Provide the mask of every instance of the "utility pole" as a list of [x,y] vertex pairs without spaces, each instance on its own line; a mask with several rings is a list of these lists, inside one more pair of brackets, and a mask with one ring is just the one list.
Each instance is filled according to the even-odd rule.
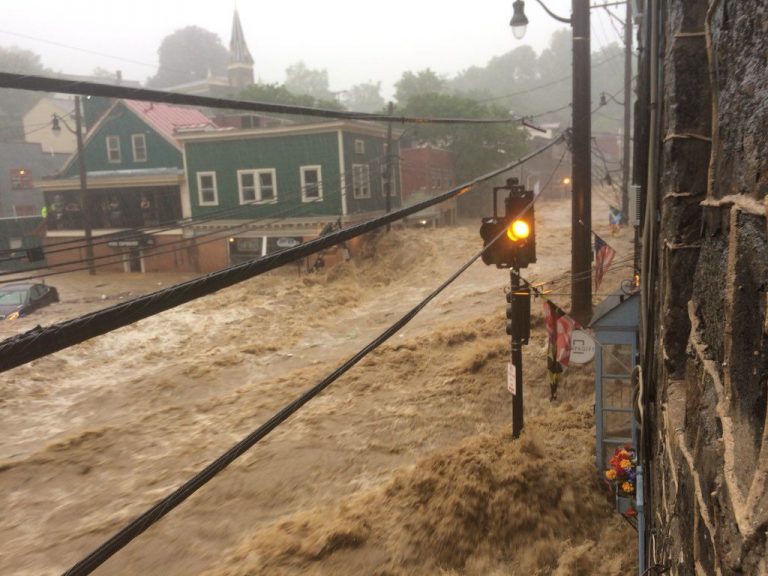
[[632,59],[632,2],[627,0],[626,5],[624,32],[625,55],[624,70],[624,123],[623,146],[622,185],[622,222],[627,224],[629,216],[629,198],[630,176],[631,142],[630,134],[631,128],[631,107]]
[[91,213],[87,185],[87,175],[85,162],[82,132],[81,97],[79,95],[75,97],[75,108],[76,140],[79,165],[80,187],[80,201],[86,245],[86,256],[88,263],[89,274],[95,275],[95,267],[91,223]]
[[583,325],[587,325],[592,315],[592,280],[591,275],[592,251],[591,228],[591,108],[590,13],[590,0],[572,0],[573,72],[572,170],[573,174],[572,198],[572,304],[571,315]]
[[[391,183],[392,171],[392,156],[391,152],[393,143],[392,138],[392,122],[391,117],[393,116],[394,105],[391,100],[388,104],[388,114],[390,118],[388,122],[387,134],[385,167],[384,180],[385,210],[388,215],[391,210],[391,191],[392,187]],[[387,222],[386,230],[389,232],[391,228],[391,224]]]
[[[512,432],[514,438],[518,438],[524,426],[523,375],[522,346],[528,343],[530,331],[530,287],[521,285],[520,272],[519,268],[515,267],[510,269],[510,292],[508,296],[509,304],[507,314],[510,321],[511,349],[511,363],[514,369],[514,388],[510,390],[513,394],[512,407]],[[512,384],[510,380],[508,387]]]

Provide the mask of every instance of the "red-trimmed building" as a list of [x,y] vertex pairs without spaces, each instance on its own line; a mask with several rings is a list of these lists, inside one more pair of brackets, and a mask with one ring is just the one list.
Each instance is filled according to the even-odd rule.
[[[401,162],[402,196],[403,205],[407,206],[429,198],[452,188],[457,185],[455,173],[456,156],[454,152],[436,147],[430,144],[425,144],[417,147],[404,149],[400,151]],[[456,200],[453,199],[418,213],[410,218],[409,222],[424,225],[442,225],[455,223],[456,217]]]
[[[84,146],[90,218],[97,266],[101,269],[130,271],[197,270],[200,255],[185,243],[181,228],[166,225],[190,216],[189,196],[184,175],[182,146],[177,139],[178,134],[187,130],[197,131],[215,128],[214,124],[197,109],[146,102],[117,100],[86,135]],[[81,199],[78,156],[74,153],[55,177],[40,181],[39,186],[44,193],[48,230],[46,239],[48,263],[52,265],[81,260],[85,257],[84,248],[63,249],[57,246],[74,246],[73,240],[84,239],[84,217]],[[150,235],[135,234],[135,238],[118,238],[121,232],[159,226],[165,229]]]

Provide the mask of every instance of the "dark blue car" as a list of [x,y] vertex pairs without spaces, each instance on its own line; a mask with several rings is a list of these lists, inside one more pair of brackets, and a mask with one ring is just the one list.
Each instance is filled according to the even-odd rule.
[[0,319],[12,320],[29,314],[37,309],[59,301],[59,296],[56,288],[44,284],[30,283],[19,283],[0,286]]

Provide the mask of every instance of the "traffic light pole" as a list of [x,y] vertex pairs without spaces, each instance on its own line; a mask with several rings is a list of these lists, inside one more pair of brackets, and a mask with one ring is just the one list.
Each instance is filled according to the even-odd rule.
[[[511,362],[515,369],[515,387],[512,400],[512,431],[514,439],[519,437],[524,425],[523,398],[523,385],[522,340],[517,332],[516,328],[513,323],[512,329],[511,342]],[[512,309],[511,319],[514,324],[516,318],[519,318],[519,310],[518,312],[519,300],[515,297],[522,287],[520,281],[519,268],[510,268],[510,275],[511,287],[510,296],[510,302]]]

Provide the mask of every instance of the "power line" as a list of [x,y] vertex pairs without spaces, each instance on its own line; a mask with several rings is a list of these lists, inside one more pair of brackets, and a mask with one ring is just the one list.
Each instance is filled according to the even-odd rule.
[[332,110],[312,107],[269,103],[185,94],[151,89],[109,85],[91,82],[60,79],[36,75],[0,72],[0,88],[8,88],[41,92],[54,92],[115,98],[161,103],[245,111],[300,115],[341,120],[367,120],[372,121],[423,124],[506,124],[518,122],[509,118],[443,118],[396,116],[382,114]]
[[[477,101],[480,103],[494,101],[526,94],[540,90],[568,80],[572,78],[574,74],[568,74],[568,75],[534,87],[524,90],[499,96],[489,98]],[[623,55],[624,54],[616,54],[598,63],[594,64],[591,68],[593,69],[603,65]]]
[[[271,418],[186,482],[172,493],[154,505],[148,510],[125,526],[116,534],[67,571],[63,576],[83,576],[88,575],[192,495],[238,458],[271,432],[370,353],[397,333],[436,297],[458,278],[502,236],[507,233],[504,228],[490,241],[464,263],[439,286],[418,304],[368,344],[321,381],[276,413]],[[521,212],[518,217],[524,215],[538,199],[534,198]]]
[[159,313],[233,285],[344,242],[464,193],[474,186],[515,168],[551,148],[563,139],[561,135],[542,147],[514,162],[480,176],[473,180],[416,204],[309,241],[298,246],[269,255],[261,259],[240,264],[146,295],[70,320],[43,328],[39,327],[0,342],[0,372],[6,371],[26,363]]

